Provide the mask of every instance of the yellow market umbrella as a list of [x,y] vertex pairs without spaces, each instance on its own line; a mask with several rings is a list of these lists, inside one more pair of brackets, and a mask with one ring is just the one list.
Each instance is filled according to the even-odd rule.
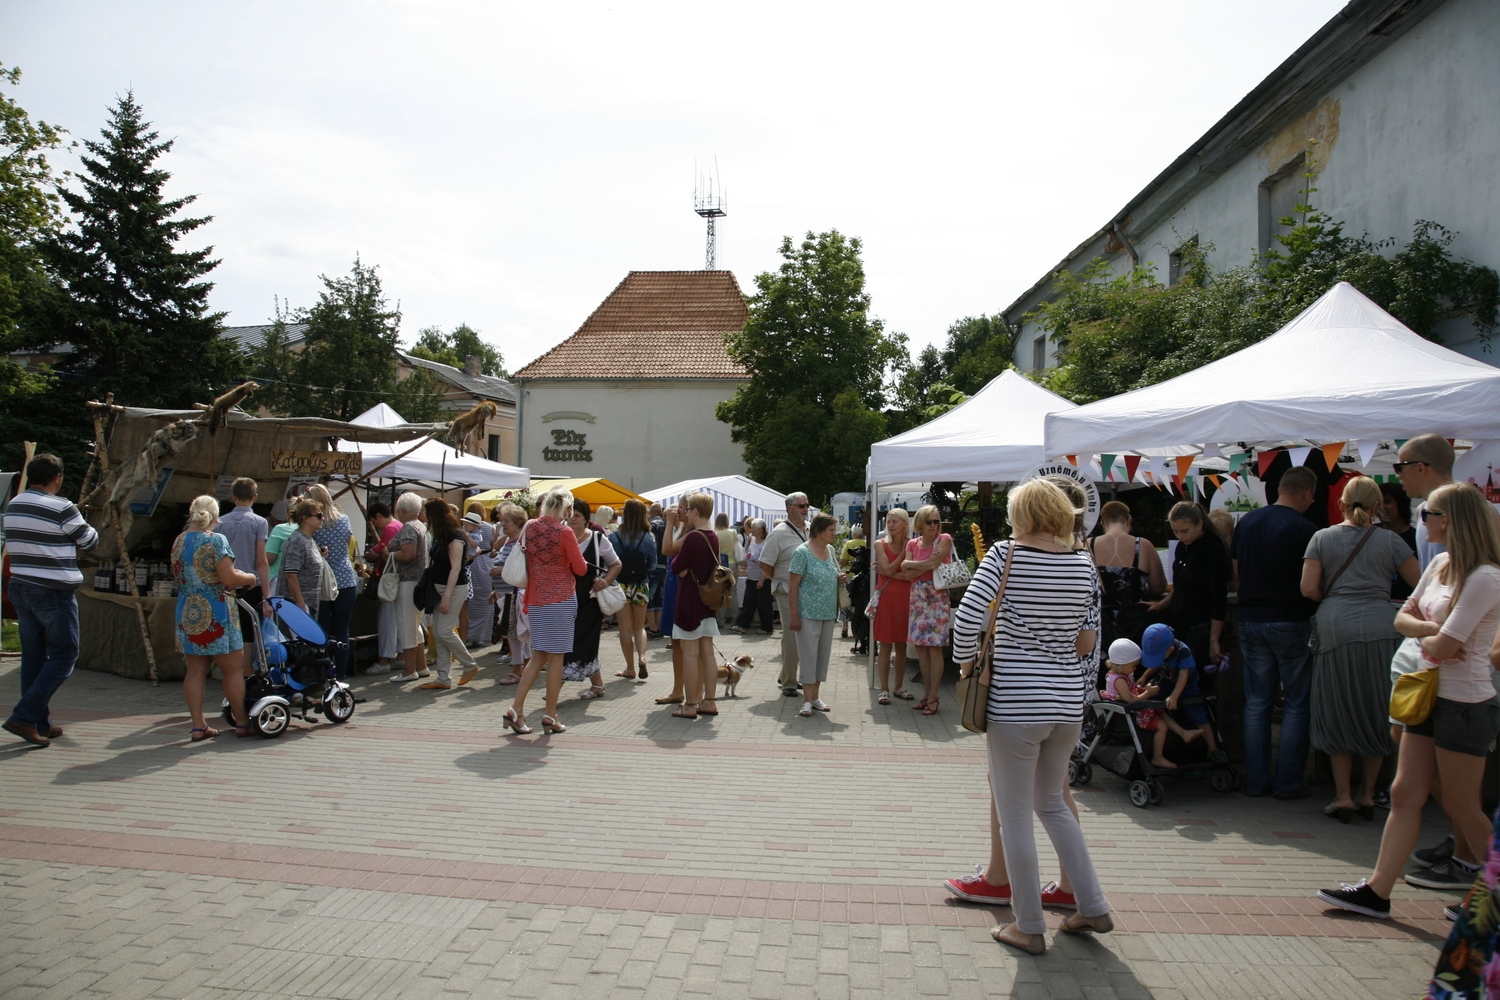
[[536,479],[531,482],[532,495],[538,495],[549,490],[560,488],[569,490],[577,498],[589,503],[592,509],[607,504],[619,512],[625,501],[629,499],[640,500],[649,506],[650,502],[640,495],[607,479],[599,478],[576,478],[572,479]]

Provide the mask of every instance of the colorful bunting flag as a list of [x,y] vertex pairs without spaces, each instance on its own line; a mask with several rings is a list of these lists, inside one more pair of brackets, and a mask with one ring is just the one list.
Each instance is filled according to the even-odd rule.
[[1068,462],[1076,469],[1078,466],[1078,459],[1076,455],[1066,455],[1065,457]]
[[1208,474],[1207,477],[1210,482],[1212,482],[1216,489],[1222,488],[1222,481],[1219,476],[1212,474]]
[[1312,447],[1288,448],[1288,453],[1293,467],[1299,467],[1305,464],[1312,450]]
[[1187,475],[1194,461],[1194,456],[1190,455],[1176,456],[1176,463],[1177,475],[1180,479]]
[[1326,467],[1330,472],[1334,469],[1342,455],[1347,442],[1340,442],[1336,444],[1327,444],[1321,447]]
[[1257,454],[1258,470],[1258,478],[1265,479],[1269,467],[1275,459],[1282,452],[1278,449],[1274,450],[1262,451]]
[[1228,463],[1228,472],[1232,475],[1236,473],[1245,463],[1249,457],[1249,452],[1238,452],[1229,456]]
[[1123,459],[1127,477],[1127,481],[1134,481],[1136,477],[1136,472],[1141,460],[1141,456],[1135,455],[1125,455]]
[[1359,458],[1362,467],[1368,467],[1380,445],[1379,441],[1367,441],[1357,441],[1355,445]]
[[1101,466],[1101,479],[1108,481],[1110,478],[1110,473],[1117,456],[1110,454],[1101,454],[1100,460]]

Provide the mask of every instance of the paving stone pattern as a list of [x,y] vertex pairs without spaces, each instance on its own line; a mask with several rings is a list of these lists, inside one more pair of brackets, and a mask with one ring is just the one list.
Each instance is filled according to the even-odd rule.
[[[1421,993],[1447,927],[1440,910],[1453,896],[1399,887],[1389,923],[1327,913],[1312,893],[1366,873],[1379,846],[1379,823],[1336,824],[1320,814],[1321,797],[1290,803],[1213,793],[1202,779],[1170,780],[1161,807],[1130,807],[1124,782],[1101,770],[1076,797],[1119,929],[1096,939],[1050,933],[1048,954],[1033,958],[991,941],[988,930],[1008,912],[955,902],[940,884],[987,858],[987,791],[982,739],[960,729],[950,690],[937,717],[875,704],[861,660],[839,642],[825,696],[834,712],[803,720],[775,686],[779,639],[725,637],[720,651],[758,660],[717,720],[681,721],[651,700],[670,686],[670,652],[653,642],[648,682],[614,679],[622,661],[614,633],[604,635],[608,697],[581,703],[577,684],[565,687],[564,735],[502,736],[498,719],[512,697],[491,651],[473,685],[439,694],[360,677],[361,704],[349,725],[301,724],[274,742],[232,736],[190,745],[180,689],[78,671],[53,705],[67,734],[46,751],[0,742],[0,998],[502,997],[800,997],[1407,998]],[[0,660],[0,701],[15,698],[17,660]],[[1045,879],[1057,866],[1039,829]],[[534,725],[543,710],[539,688],[527,702]],[[1430,814],[1424,840],[1441,837],[1440,819]]]

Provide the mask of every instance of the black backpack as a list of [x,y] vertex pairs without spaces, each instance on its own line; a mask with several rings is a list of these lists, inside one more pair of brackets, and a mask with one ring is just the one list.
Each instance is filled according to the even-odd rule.
[[614,546],[622,565],[617,581],[622,584],[638,584],[646,582],[649,575],[648,563],[643,544],[646,534],[637,538],[633,545],[628,546],[623,537],[616,532],[614,539]]

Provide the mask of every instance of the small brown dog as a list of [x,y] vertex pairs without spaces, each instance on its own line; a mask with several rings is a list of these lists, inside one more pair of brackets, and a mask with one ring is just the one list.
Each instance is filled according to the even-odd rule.
[[725,663],[720,664],[717,669],[717,677],[724,682],[724,697],[737,697],[737,686],[741,679],[745,670],[752,668],[754,664],[751,656],[747,654],[742,654]]

